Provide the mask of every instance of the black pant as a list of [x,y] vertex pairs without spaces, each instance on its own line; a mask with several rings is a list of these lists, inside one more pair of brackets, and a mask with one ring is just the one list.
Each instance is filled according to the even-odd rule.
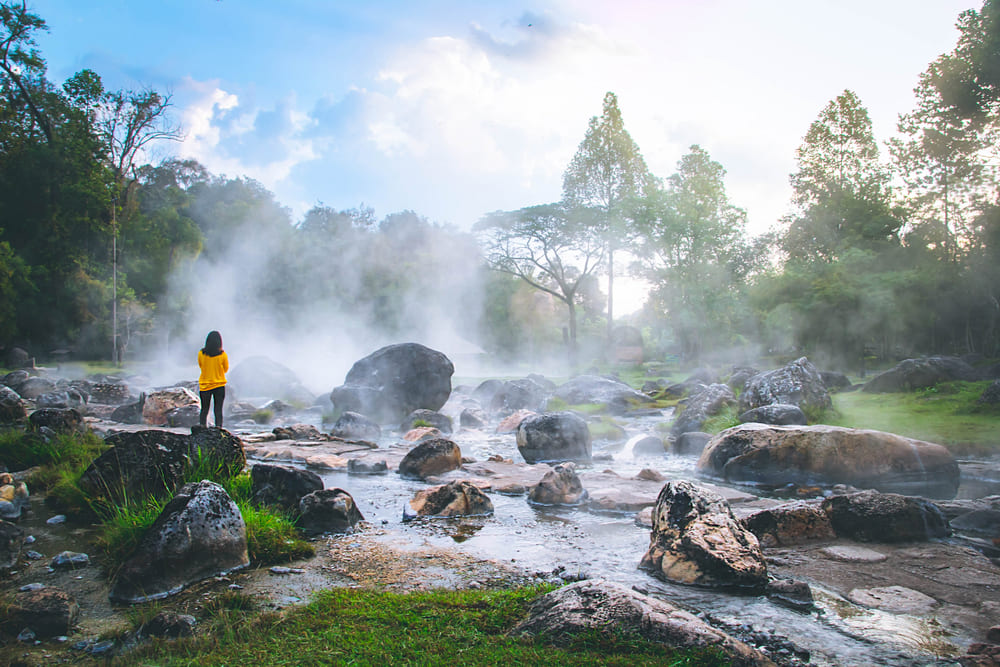
[[223,406],[225,398],[225,385],[206,391],[200,391],[201,408],[200,415],[200,424],[206,427],[210,401],[214,398],[214,408],[215,426],[219,428],[223,427]]

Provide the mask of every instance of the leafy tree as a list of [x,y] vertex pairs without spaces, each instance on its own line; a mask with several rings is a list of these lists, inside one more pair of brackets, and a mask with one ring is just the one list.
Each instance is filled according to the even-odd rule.
[[649,171],[638,146],[626,130],[615,93],[607,92],[604,98],[602,116],[591,117],[585,136],[563,176],[563,200],[569,208],[593,208],[599,213],[596,223],[605,246],[608,279],[607,335],[610,342],[613,328],[613,288],[615,267],[614,260],[617,250],[627,247],[634,232],[633,226],[627,216],[627,204],[630,200],[650,194],[655,186],[655,180]]
[[[35,33],[41,30],[47,30],[44,20],[28,11],[26,0],[19,2],[6,0],[0,3],[0,71],[4,74],[0,78],[0,86],[9,106],[5,112],[0,112],[6,124],[13,120],[27,131],[36,130],[41,132],[47,142],[51,143],[53,139],[52,127],[39,91],[39,81],[44,79],[45,64],[35,47]],[[26,109],[28,114],[18,114],[17,109]]]
[[590,276],[602,267],[605,240],[594,234],[592,225],[593,220],[580,211],[569,211],[560,204],[547,204],[506,212],[496,212],[485,217],[476,224],[485,252],[486,261],[495,270],[515,276],[537,290],[549,295],[566,305],[571,362],[575,363],[578,348],[577,333],[577,309],[582,295],[581,291]]
[[954,51],[935,62],[928,83],[936,89],[942,102],[961,117],[976,121],[984,121],[996,112],[1000,103],[1000,3],[995,0],[986,0],[980,11],[970,9],[960,15],[957,26],[961,34]]

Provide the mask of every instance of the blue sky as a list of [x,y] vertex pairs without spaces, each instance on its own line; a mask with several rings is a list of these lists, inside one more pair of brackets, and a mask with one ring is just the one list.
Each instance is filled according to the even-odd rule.
[[556,201],[560,198],[562,174],[608,90],[617,92],[626,125],[656,176],[668,177],[691,144],[699,144],[727,169],[730,200],[748,211],[752,230],[764,231],[786,212],[795,148],[824,105],[849,87],[870,110],[879,140],[891,137],[898,114],[911,110],[917,78],[933,58],[954,48],[958,13],[982,4],[963,0],[659,0],[495,2],[449,0],[381,2],[301,0],[35,0],[28,3],[50,26],[38,43],[57,84],[84,67],[96,70],[109,88],[150,86],[173,93],[174,117],[185,127],[185,142],[159,149],[199,160],[214,173],[256,178],[298,217],[316,203],[347,209],[366,203],[380,216],[409,208],[435,221],[468,228],[485,212]]

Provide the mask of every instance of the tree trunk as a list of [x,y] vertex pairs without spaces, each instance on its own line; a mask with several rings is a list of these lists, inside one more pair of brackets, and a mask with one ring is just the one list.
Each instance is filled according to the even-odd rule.
[[614,247],[609,245],[608,258],[608,289],[607,312],[607,345],[610,354],[613,343],[613,329],[614,325],[613,310],[613,296],[614,274]]
[[578,364],[577,320],[576,310],[573,296],[567,302],[569,321],[569,348],[568,352],[570,365],[575,370]]

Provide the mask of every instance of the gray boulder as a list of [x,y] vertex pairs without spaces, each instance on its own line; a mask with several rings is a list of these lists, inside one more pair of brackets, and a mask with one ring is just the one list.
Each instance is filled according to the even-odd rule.
[[571,461],[589,463],[592,455],[592,440],[586,421],[578,415],[571,412],[557,412],[527,417],[517,426],[516,439],[518,449],[527,463]]
[[37,376],[32,376],[27,378],[18,386],[17,390],[21,397],[27,399],[35,399],[41,395],[55,390],[56,386],[55,382],[48,378]]
[[621,415],[631,409],[648,405],[650,401],[648,396],[619,381],[600,376],[590,375],[580,375],[555,388],[554,397],[560,399],[569,405],[598,404],[603,404],[611,414]]
[[83,431],[86,427],[81,413],[73,408],[43,408],[32,412],[28,419],[30,429],[38,431],[46,427],[57,433],[74,433]]
[[0,386],[0,423],[8,424],[17,422],[22,420],[27,416],[27,412],[25,404],[21,397],[14,390],[7,386]]
[[113,410],[109,418],[113,421],[129,424],[144,424],[143,411],[146,398],[146,393],[141,393],[137,402],[120,405]]
[[234,366],[228,374],[228,381],[238,389],[241,396],[251,397],[288,398],[301,384],[297,375],[288,367],[265,356],[256,355],[246,358]]
[[186,484],[164,508],[160,515],[143,537],[136,549],[123,564],[114,582],[109,596],[112,601],[133,604],[163,598],[176,593],[191,584],[209,577],[220,575],[249,566],[246,527],[238,507],[221,486],[209,481]]
[[400,425],[399,430],[405,432],[410,430],[416,427],[416,422],[424,422],[421,426],[428,426],[438,429],[441,433],[446,435],[451,434],[453,429],[451,418],[439,412],[425,409],[413,410]]
[[324,483],[316,473],[299,468],[282,465],[257,464],[250,468],[252,500],[257,503],[279,507],[293,514],[298,511],[300,500],[306,495],[324,488]]
[[530,605],[527,618],[510,631],[513,636],[544,636],[560,641],[569,641],[575,636],[598,634],[619,635],[637,635],[647,640],[673,647],[689,649],[710,648],[723,652],[728,664],[738,667],[764,666],[773,664],[765,655],[706,623],[694,615],[664,600],[648,597],[617,583],[597,579],[576,582],[541,596]]
[[588,493],[584,488],[572,462],[567,462],[556,466],[545,474],[541,480],[529,490],[529,501],[534,503],[548,505],[577,505],[584,501],[588,498]]
[[831,525],[838,536],[864,542],[879,542],[886,543],[920,541],[948,536],[951,532],[948,523],[940,509],[925,499],[869,490],[856,493],[831,497],[823,501],[822,507],[830,518]]
[[483,429],[487,424],[487,418],[481,409],[473,408],[464,408],[460,415],[459,421],[462,428],[477,429]]
[[841,391],[850,389],[852,385],[850,380],[844,373],[836,371],[821,371],[820,374],[822,381],[829,391]]
[[979,379],[979,375],[974,368],[960,358],[945,356],[934,356],[922,358],[903,360],[893,368],[878,375],[866,383],[861,390],[871,393],[902,392],[934,386],[941,382],[952,381],[973,381]]
[[439,475],[461,467],[461,452],[457,444],[450,440],[443,438],[432,438],[419,444],[407,453],[398,465],[398,472],[403,478],[418,479],[425,479],[430,476]]
[[360,413],[349,411],[344,411],[331,428],[331,434],[337,437],[347,439],[376,440],[381,437],[381,427],[376,423]]
[[298,507],[299,517],[298,526],[307,533],[347,533],[352,532],[357,524],[364,519],[353,498],[347,491],[339,488],[330,488],[312,492],[302,497]]
[[653,509],[650,545],[639,566],[656,575],[678,583],[757,590],[762,590],[768,581],[766,563],[757,538],[736,519],[725,499],[712,491],[686,481],[670,481],[662,488]]
[[508,416],[521,410],[540,411],[551,390],[545,385],[532,378],[526,378],[505,382],[499,387],[487,405],[490,413],[496,416]]
[[18,391],[21,386],[31,375],[28,371],[23,369],[21,370],[15,370],[8,373],[3,377],[2,384],[16,391]]
[[712,435],[701,431],[688,431],[677,436],[672,448],[673,452],[680,455],[696,456],[700,456],[708,442],[712,439]]
[[736,398],[729,386],[724,384],[712,384],[705,387],[688,398],[677,416],[671,429],[671,433],[675,438],[689,431],[701,431],[709,418],[720,413],[723,409],[736,403]]
[[744,423],[752,422],[775,425],[804,425],[808,423],[806,416],[798,406],[786,404],[773,404],[758,407],[743,413],[739,416],[739,422]]
[[1000,380],[995,380],[985,389],[983,393],[977,401],[980,404],[995,405],[1000,403]]
[[71,387],[63,389],[59,389],[39,395],[36,399],[36,406],[39,408],[70,408],[81,409],[87,404],[87,397],[78,389]]
[[346,376],[344,384],[331,391],[331,399],[338,410],[359,412],[380,423],[397,423],[416,409],[440,410],[451,394],[451,378],[455,370],[452,362],[442,353],[416,343],[404,343],[384,347],[356,362]]
[[832,407],[832,400],[819,372],[806,357],[802,357],[779,369],[758,374],[747,381],[744,392],[740,395],[739,410],[743,412],[766,405],[775,404],[789,404],[798,406],[805,411],[811,409],[824,410]]

